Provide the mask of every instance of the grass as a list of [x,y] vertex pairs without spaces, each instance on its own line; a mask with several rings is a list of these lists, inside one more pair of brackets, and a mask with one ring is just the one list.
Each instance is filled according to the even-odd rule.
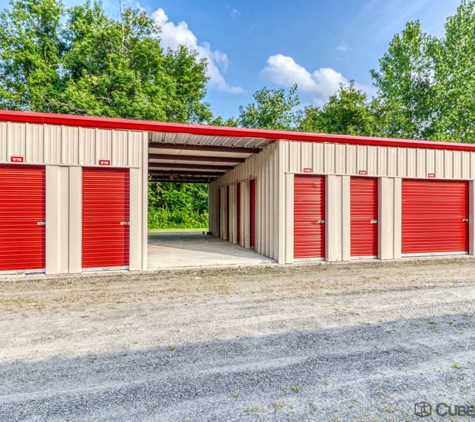
[[204,232],[206,233],[210,230],[206,227],[202,228],[176,228],[156,229],[152,229],[148,230],[149,234],[200,234]]

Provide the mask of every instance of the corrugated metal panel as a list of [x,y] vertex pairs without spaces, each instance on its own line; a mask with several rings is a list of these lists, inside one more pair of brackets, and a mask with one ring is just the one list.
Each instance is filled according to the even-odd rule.
[[66,126],[42,125],[18,123],[11,123],[1,122],[0,127],[0,163],[10,163],[13,156],[23,157],[25,164],[44,165],[70,165],[97,166],[99,159],[111,160],[111,167],[142,167],[142,142],[143,132],[134,132],[90,129]]
[[61,147],[61,163],[66,164],[73,165],[79,163],[79,129],[72,127],[63,127],[61,134],[62,138]]
[[468,218],[469,214],[468,199],[468,182],[454,181],[419,180],[402,180],[402,254],[414,254],[454,252],[468,252]]
[[320,258],[325,257],[325,179],[321,176],[313,176],[295,175],[294,200],[294,258]]
[[336,174],[358,176],[360,171],[366,171],[367,176],[384,177],[427,178],[429,174],[435,174],[435,178],[462,179],[470,179],[475,173],[475,153],[464,151],[438,150],[409,148],[399,148],[383,146],[349,145],[311,143],[282,141],[286,144],[286,152],[285,171],[298,174],[304,173],[304,169],[312,168],[313,174]]
[[232,232],[231,223],[231,218],[230,199],[230,189],[229,184],[226,188],[226,226],[228,235],[227,238],[229,242],[231,239],[231,230]]
[[150,135],[152,142],[159,142],[180,144],[201,145],[210,145],[217,146],[238,147],[261,148],[267,145],[270,141],[260,138],[243,138],[237,137],[215,136],[205,136],[181,133],[168,133],[152,132]]
[[240,244],[241,240],[241,183],[237,183],[237,199],[236,203],[237,211],[237,243]]
[[83,168],[83,268],[120,267],[127,267],[129,263],[129,244],[130,235],[129,231],[130,215],[130,182],[129,169],[111,169]]
[[250,244],[251,248],[255,248],[255,240],[256,226],[255,222],[256,218],[256,193],[255,180],[253,179],[254,180],[250,180]]
[[45,269],[45,226],[37,223],[44,223],[46,218],[45,177],[45,168],[25,166],[3,165],[0,169],[0,214],[1,218],[0,233],[0,271]]
[[[25,161],[28,163],[44,163],[44,150],[42,141],[44,137],[44,126],[40,125],[26,125],[26,144]],[[1,140],[0,142],[0,149],[1,147]],[[1,157],[1,151],[0,154]]]
[[350,182],[351,202],[351,256],[358,257],[364,256],[368,257],[373,256],[377,256],[378,252],[378,199],[377,201],[378,190],[377,179],[373,178],[356,177],[352,177]]

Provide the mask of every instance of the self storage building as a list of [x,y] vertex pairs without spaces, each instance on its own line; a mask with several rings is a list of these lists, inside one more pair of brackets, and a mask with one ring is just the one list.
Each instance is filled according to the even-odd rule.
[[474,254],[474,218],[475,145],[463,144],[260,130],[8,111],[0,111],[0,272],[41,271],[53,274],[105,269],[147,270],[147,184],[149,180],[209,183],[210,232],[215,236],[244,246],[283,264],[303,259],[347,260],[364,258],[397,259],[407,256],[442,254]]

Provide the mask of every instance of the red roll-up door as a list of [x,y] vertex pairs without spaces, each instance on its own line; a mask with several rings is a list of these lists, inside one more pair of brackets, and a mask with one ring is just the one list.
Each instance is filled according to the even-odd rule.
[[45,167],[4,165],[0,167],[0,271],[25,270],[40,270],[45,269],[45,223],[46,219],[45,176]]
[[255,188],[255,179],[251,180],[250,181],[250,247],[253,248],[255,247],[255,195],[256,197]]
[[377,179],[373,178],[352,177],[350,185],[351,197],[351,256],[356,257],[376,257],[378,253],[378,194]]
[[129,200],[130,182],[128,169],[107,169],[83,168],[83,268],[124,267],[129,266],[129,237],[130,207]]
[[236,200],[237,211],[236,216],[237,214],[237,243],[239,244],[241,240],[241,236],[240,232],[241,226],[241,212],[240,208],[241,200],[240,196],[241,194],[241,186],[239,182],[237,185],[237,202]]
[[402,180],[402,254],[424,254],[437,253],[468,252],[469,243],[468,238],[468,219],[469,215],[468,196],[468,182],[462,181],[416,180]]
[[294,203],[294,258],[325,258],[325,180],[323,176],[317,176],[295,175]]

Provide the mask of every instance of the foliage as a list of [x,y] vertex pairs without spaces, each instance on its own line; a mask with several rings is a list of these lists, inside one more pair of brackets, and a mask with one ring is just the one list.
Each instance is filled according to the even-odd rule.
[[255,103],[250,104],[245,107],[239,107],[239,115],[237,122],[240,127],[265,129],[286,130],[295,130],[299,120],[299,114],[292,110],[299,105],[300,101],[296,93],[298,85],[294,85],[287,94],[283,88],[277,90],[264,88],[255,92],[254,97]]
[[211,119],[209,105],[203,102],[206,91],[206,60],[197,60],[196,53],[182,46],[175,50],[163,51],[160,42],[160,28],[140,9],[125,8],[118,19],[113,19],[106,15],[100,2],[87,2],[83,5],[66,10],[59,0],[12,0],[10,9],[4,10],[0,16],[0,108],[97,116],[198,123]]
[[329,100],[322,108],[309,106],[305,108],[303,118],[301,122],[301,130],[305,132],[331,133],[340,134],[372,136],[376,133],[376,120],[367,95],[363,91],[356,88],[352,80],[349,85],[340,84],[340,88],[334,95],[330,96]]
[[181,183],[159,182],[149,182],[148,194],[149,198],[149,229],[168,228],[199,228],[208,227],[208,186],[205,184]]

